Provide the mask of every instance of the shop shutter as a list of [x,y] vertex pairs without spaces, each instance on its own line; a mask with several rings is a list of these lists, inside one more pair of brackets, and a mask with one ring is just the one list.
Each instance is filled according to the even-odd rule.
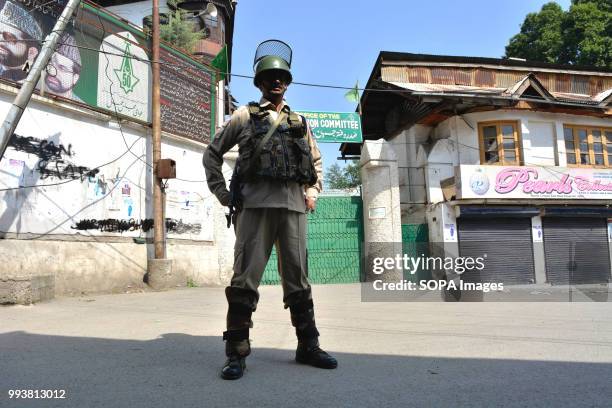
[[553,284],[607,283],[610,279],[610,256],[607,235],[607,220],[603,218],[595,218],[543,217],[543,226],[547,281]]
[[458,218],[458,224],[459,252],[462,257],[480,257],[486,254],[483,270],[466,272],[462,276],[463,280],[469,282],[486,282],[510,284],[527,284],[535,282],[535,278],[530,218]]

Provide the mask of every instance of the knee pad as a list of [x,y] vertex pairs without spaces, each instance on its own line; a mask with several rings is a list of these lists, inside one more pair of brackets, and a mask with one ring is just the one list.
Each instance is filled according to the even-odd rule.
[[307,301],[311,301],[312,297],[311,288],[306,289],[297,291],[291,293],[284,298],[284,309],[290,308],[292,305],[296,305]]
[[252,322],[251,318],[253,311],[252,306],[241,303],[231,302],[228,304],[227,323],[227,329],[239,329],[252,327]]
[[228,303],[239,303],[250,306],[253,312],[254,310],[255,312],[259,297],[258,293],[252,290],[238,287],[229,286],[225,288],[225,292]]
[[314,307],[312,299],[308,299],[299,303],[288,306],[290,307],[292,325],[296,328],[296,335],[300,341],[316,338],[320,335],[316,327],[314,316]]

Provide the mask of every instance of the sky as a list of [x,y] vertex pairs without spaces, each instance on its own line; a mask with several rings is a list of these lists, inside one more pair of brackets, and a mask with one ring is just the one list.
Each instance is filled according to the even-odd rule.
[[[253,59],[258,43],[268,39],[279,39],[289,44],[293,50],[292,72],[294,81],[308,83],[350,87],[358,80],[361,88],[365,86],[380,51],[388,51],[444,55],[484,57],[501,57],[510,38],[520,31],[520,25],[528,13],[537,11],[549,0],[431,0],[425,1],[403,0],[356,1],[340,0],[238,0],[233,40],[232,73],[253,76]],[[357,105],[344,99],[344,91],[291,84],[285,96],[288,104],[295,110],[354,112]],[[261,93],[253,86],[252,79],[233,76],[230,85],[231,93],[242,104],[258,100]],[[325,170],[339,158],[339,144],[319,143]],[[571,0],[556,0],[566,11]]]

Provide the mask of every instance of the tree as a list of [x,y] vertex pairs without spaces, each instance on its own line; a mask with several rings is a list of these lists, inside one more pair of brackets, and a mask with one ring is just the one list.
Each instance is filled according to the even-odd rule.
[[529,13],[521,26],[520,32],[510,39],[505,51],[506,57],[515,57],[524,58],[528,60],[554,63],[587,65],[612,68],[612,3],[608,0],[572,0],[572,4],[567,12],[563,11],[559,5],[553,2],[545,4],[538,13]]
[[506,56],[524,58],[528,60],[547,62],[553,63],[557,62],[563,46],[563,38],[561,30],[561,25],[564,15],[564,10],[556,3],[552,2],[544,5],[539,13],[529,13],[522,24],[520,33],[511,38],[506,48]]
[[360,171],[359,164],[355,161],[348,164],[342,169],[336,162],[328,168],[325,179],[326,187],[333,189],[344,189],[355,188],[361,184]]
[[572,5],[563,22],[562,27],[564,34],[564,59],[571,63],[612,68],[612,4],[608,1],[594,0],[588,1],[574,0]]
[[160,38],[165,41],[177,47],[185,50],[189,52],[193,52],[198,41],[204,38],[204,33],[196,30],[196,25],[188,19],[184,19],[180,11],[177,10],[169,15],[168,24],[160,24]]

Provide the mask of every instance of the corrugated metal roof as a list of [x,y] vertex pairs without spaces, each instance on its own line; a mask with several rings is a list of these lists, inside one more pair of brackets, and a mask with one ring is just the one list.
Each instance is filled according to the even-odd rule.
[[594,67],[575,65],[554,64],[535,61],[522,61],[518,60],[481,57],[454,56],[442,55],[420,54],[397,52],[381,51],[379,55],[379,59],[384,65],[384,61],[412,62],[431,62],[433,66],[437,63],[443,63],[499,66],[506,67],[514,67],[525,68],[525,70],[531,70],[534,68],[540,68],[546,70],[584,72],[591,72],[599,74],[608,75],[612,75],[612,69],[601,67]]
[[601,102],[588,95],[570,93],[550,92],[555,98],[556,100],[560,101],[578,103],[582,103],[590,105],[596,105]]
[[506,72],[502,71],[496,73],[496,81],[495,83],[496,87],[506,88],[510,88],[522,79],[526,77],[523,73],[514,71],[508,71]]
[[612,78],[558,72],[554,73],[548,72],[508,71],[492,68],[467,68],[444,66],[437,66],[433,62],[431,66],[408,66],[394,65],[381,67],[381,80],[415,92],[450,93],[468,93],[476,95],[493,94],[517,97],[516,91],[529,75],[538,83],[536,88],[544,88],[539,91],[547,94],[546,99],[553,99],[560,101],[592,105],[601,102],[596,96],[612,88]]
[[[512,89],[518,88],[514,85],[510,88],[501,88],[479,87],[455,85],[431,84],[421,84],[397,82],[387,82],[393,85],[409,90],[416,93],[448,94],[449,96],[455,94],[470,94],[474,96],[496,96],[510,98],[512,97]],[[602,101],[606,96],[597,99],[588,95],[575,94],[571,93],[549,92],[555,101],[564,102],[576,103],[588,105],[596,105]]]
[[424,84],[396,82],[385,81],[394,85],[417,92],[438,92],[459,93],[466,92],[470,93],[495,94],[500,94],[505,91],[505,88],[475,87],[471,86],[454,85],[432,84]]

